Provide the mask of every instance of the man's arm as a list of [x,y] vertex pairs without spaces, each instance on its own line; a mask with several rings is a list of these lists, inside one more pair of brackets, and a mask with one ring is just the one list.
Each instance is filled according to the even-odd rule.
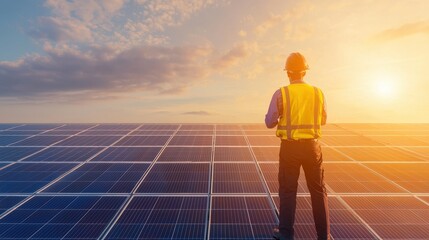
[[280,94],[280,90],[277,90],[273,95],[269,106],[267,114],[265,116],[265,123],[268,129],[269,128],[273,128],[278,124],[279,112],[277,104],[277,100]]
[[322,91],[323,103],[322,116],[322,120],[321,125],[326,125],[327,119],[327,106],[325,97]]

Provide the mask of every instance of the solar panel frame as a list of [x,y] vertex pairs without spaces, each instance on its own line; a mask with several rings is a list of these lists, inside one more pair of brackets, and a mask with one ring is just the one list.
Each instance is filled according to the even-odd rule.
[[169,136],[125,136],[125,137],[121,139],[121,140],[114,144],[116,146],[164,146],[167,141],[169,138]]
[[32,136],[34,137],[27,138],[23,140],[15,142],[16,143],[11,144],[11,146],[48,146],[58,142],[67,138],[67,136]]
[[60,142],[54,145],[55,146],[102,146],[106,147],[109,146],[114,143],[122,137],[120,136],[73,136]]
[[26,136],[9,136],[5,135],[1,136],[0,134],[0,146],[6,146],[22,140],[26,138],[28,137]]
[[2,161],[13,162],[18,161],[43,149],[43,147],[0,147],[0,161]]

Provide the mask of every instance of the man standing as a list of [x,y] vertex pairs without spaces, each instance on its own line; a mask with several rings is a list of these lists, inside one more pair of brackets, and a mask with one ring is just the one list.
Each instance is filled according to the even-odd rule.
[[288,86],[282,87],[274,93],[264,122],[268,128],[273,128],[277,125],[276,135],[281,139],[279,158],[279,172],[278,176],[280,204],[279,217],[279,227],[274,229],[274,239],[293,239],[297,189],[301,164],[304,170],[308,188],[310,192],[313,213],[318,239],[329,239],[329,217],[326,188],[324,182],[324,173],[321,147],[318,140],[321,136],[321,125],[326,125],[326,106],[324,96],[321,90],[304,82],[303,79],[308,69],[307,62],[302,54],[296,52],[290,54],[286,61],[285,68],[290,82]]

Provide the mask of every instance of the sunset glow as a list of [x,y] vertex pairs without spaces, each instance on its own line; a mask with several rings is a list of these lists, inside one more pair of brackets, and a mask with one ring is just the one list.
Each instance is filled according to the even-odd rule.
[[[429,20],[427,13],[429,2],[424,0],[410,2],[404,1],[290,1],[278,0],[266,1],[252,0],[222,1],[187,0],[169,1],[113,0],[70,1],[38,0],[23,4],[19,1],[6,0],[0,4],[0,29],[3,33],[0,42],[0,119],[5,122],[256,122],[263,122],[272,94],[280,87],[289,83],[283,70],[285,58],[292,52],[299,51],[305,56],[310,67],[304,80],[322,89],[329,105],[328,122],[429,122],[429,97],[427,93],[429,87],[428,46]],[[384,112],[387,104],[391,104],[396,107]]]

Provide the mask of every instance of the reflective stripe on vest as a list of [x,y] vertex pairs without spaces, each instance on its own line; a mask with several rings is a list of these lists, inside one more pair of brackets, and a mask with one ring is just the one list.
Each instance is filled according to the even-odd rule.
[[[305,86],[300,86],[289,89],[289,86],[280,88],[282,97],[283,108],[283,112],[278,124],[276,135],[283,139],[295,140],[309,138],[319,138],[321,135],[321,126],[322,116],[321,111],[323,102],[321,100],[321,95],[318,88],[306,84]],[[301,103],[307,100],[308,102],[308,96],[304,96],[310,94],[310,90],[314,100],[313,104],[305,103]],[[292,104],[294,100],[299,102],[301,101],[300,107],[296,104]],[[291,89],[295,98],[303,98],[301,99],[291,99]]]

